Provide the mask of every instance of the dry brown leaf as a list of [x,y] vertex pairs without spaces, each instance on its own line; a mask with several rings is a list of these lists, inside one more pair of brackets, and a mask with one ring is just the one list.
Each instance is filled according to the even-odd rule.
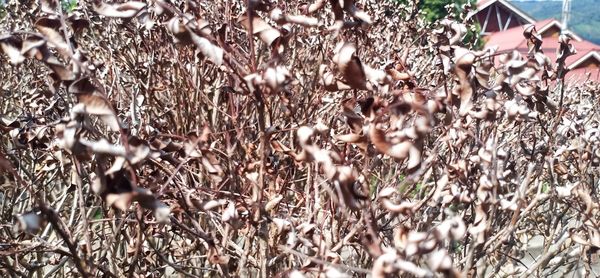
[[73,29],[75,33],[79,32],[86,28],[89,28],[90,24],[88,20],[84,18],[84,15],[80,12],[73,12],[67,19]]
[[[257,16],[252,16],[252,29],[253,35],[257,36],[265,43],[269,46],[273,46],[275,42],[279,40],[282,34],[276,29],[271,26],[261,18]],[[250,21],[247,16],[243,16],[237,21],[241,24],[247,29],[251,28],[250,27]]]
[[78,140],[82,145],[86,146],[90,151],[94,153],[109,154],[114,156],[118,156],[125,157],[126,154],[125,149],[123,146],[111,144],[107,140],[103,138],[98,141],[90,141],[82,138]]
[[454,45],[462,41],[462,40],[467,33],[467,29],[465,25],[460,23],[454,22],[453,21],[450,25],[450,29],[451,28],[453,32],[453,36],[451,37],[449,41],[451,45]]
[[22,41],[18,37],[11,35],[2,35],[0,38],[0,47],[4,53],[8,56],[10,63],[14,65],[18,65],[24,61],[25,57],[23,57],[20,50],[22,46]]
[[284,14],[282,10],[278,8],[274,8],[270,13],[270,18],[278,24],[283,25],[289,23],[297,24],[302,26],[309,27],[314,27],[319,25],[319,20],[316,18],[299,15],[292,15]]
[[288,69],[284,66],[280,66],[272,67],[267,68],[263,74],[262,78],[269,88],[274,92],[279,91],[280,87],[284,85],[289,78],[291,78],[291,75]]
[[[372,23],[371,18],[367,13],[359,9],[355,6],[355,0],[344,0],[343,3],[343,9],[351,16],[362,21],[367,24],[371,24]],[[341,1],[337,0],[339,1],[334,1],[340,3],[341,3]]]
[[[59,80],[68,81],[75,80],[75,74],[69,69],[61,62],[48,50],[47,46],[47,42],[45,38],[38,34],[33,35],[29,35],[25,40],[22,45],[21,54],[25,55],[28,57],[34,57],[39,60],[43,61],[54,73]],[[68,53],[65,54],[69,55]]]
[[53,17],[45,17],[41,18],[35,22],[35,26],[38,31],[46,37],[51,46],[55,47],[58,51],[66,57],[70,57],[71,52],[70,47],[65,40],[61,31],[62,25],[60,19]]
[[114,131],[118,131],[121,129],[120,124],[115,112],[107,99],[99,93],[95,85],[91,82],[89,78],[82,78],[72,83],[69,87],[68,91],[76,96],[79,103],[84,106],[75,110],[93,115],[99,116],[107,126],[108,126]]
[[337,134],[336,139],[346,143],[353,143],[366,142],[366,136],[352,133],[348,134],[338,135]]
[[48,56],[50,57],[47,57],[45,61],[44,61],[48,67],[52,69],[52,70],[60,80],[66,81],[70,81],[75,80],[76,77],[74,73],[59,61],[56,57],[52,56]]
[[218,66],[222,64],[223,60],[223,56],[224,50],[219,47],[213,44],[207,39],[198,35],[191,31],[189,32],[191,39],[197,47],[200,52],[208,59]]
[[409,158],[407,166],[410,170],[420,165],[421,161],[421,153],[417,147],[410,141],[404,141],[396,144],[392,144],[386,140],[385,133],[377,128],[372,124],[369,130],[369,137],[371,141],[374,145],[376,150],[382,153],[390,156],[397,159],[402,159]]
[[472,100],[473,90],[469,76],[474,62],[476,57],[475,54],[468,50],[463,48],[455,48],[455,71],[459,79],[459,86],[456,87],[455,92],[459,96],[460,102],[459,114],[463,116],[469,113],[472,105]]
[[274,209],[281,201],[283,199],[283,195],[279,194],[275,196],[265,204],[265,209],[266,211],[270,211]]
[[311,14],[323,8],[325,5],[327,1],[328,0],[316,0],[311,4],[303,4],[298,8],[303,11],[305,12],[303,13],[310,14]]
[[226,200],[211,200],[206,202],[198,204],[194,203],[196,207],[197,207],[205,211],[213,210],[218,208],[228,203],[227,202]]
[[542,43],[542,38],[540,34],[538,34],[534,24],[528,24],[530,25],[526,25],[523,32],[523,36],[527,39],[527,44],[529,49],[528,53],[533,55],[535,53],[541,52],[540,51]]
[[23,43],[21,50],[21,53],[30,57],[34,57],[39,60],[43,60],[45,55],[45,51],[46,40],[42,36],[38,35],[31,35],[27,36]]
[[367,79],[361,62],[359,58],[355,56],[356,48],[353,43],[341,43],[337,49],[336,54],[333,58],[334,63],[336,63],[345,80],[345,82],[353,88],[358,89],[367,89]]
[[[178,17],[173,17],[167,24],[168,29],[171,31],[177,43],[188,44],[193,43],[197,47],[201,54],[218,66],[220,66],[223,62],[224,53],[223,49],[215,45],[208,39],[203,36],[210,33],[207,28],[208,24],[204,21],[202,21],[193,28],[185,24],[184,22],[191,22],[191,20]],[[197,29],[200,30],[199,34],[193,31]]]
[[55,14],[59,5],[59,0],[40,0],[41,8],[42,12],[50,14]]
[[527,84],[519,83],[515,85],[517,92],[524,96],[533,96],[536,92],[536,87],[530,84]]
[[192,39],[190,33],[188,29],[184,23],[182,18],[178,17],[173,17],[168,21],[166,25],[168,29],[173,35],[175,38],[175,42],[177,43],[188,44],[192,43]]
[[389,68],[387,69],[386,70],[387,74],[390,75],[393,80],[399,81],[403,81],[405,82],[410,80],[411,78],[410,74],[409,74],[405,72],[401,72],[393,68]]
[[143,2],[135,1],[131,1],[120,4],[108,4],[104,2],[100,1],[96,1],[93,6],[95,11],[99,14],[105,16],[109,17],[124,18],[131,18],[139,14],[142,10],[146,8],[147,4]]
[[229,203],[226,209],[223,211],[222,216],[221,218],[223,222],[230,222],[238,219],[239,217],[239,215],[233,202],[229,202]]
[[229,256],[220,254],[220,253],[215,247],[211,248],[210,249],[207,256],[208,256],[209,260],[212,264],[218,264],[225,265],[229,262],[230,258]]
[[321,76],[321,80],[320,80],[323,85],[325,89],[325,90],[334,92],[336,91],[347,90],[352,89],[349,85],[336,79],[335,75],[331,72],[327,70],[327,66],[323,65],[320,65],[319,72],[319,76]]
[[108,193],[105,197],[105,201],[108,206],[116,208],[122,211],[127,211],[127,210],[130,206],[133,198],[133,194],[131,192],[127,192],[125,193]]
[[430,254],[428,260],[428,264],[431,269],[435,271],[444,271],[451,270],[452,268],[452,260],[445,249],[438,249]]

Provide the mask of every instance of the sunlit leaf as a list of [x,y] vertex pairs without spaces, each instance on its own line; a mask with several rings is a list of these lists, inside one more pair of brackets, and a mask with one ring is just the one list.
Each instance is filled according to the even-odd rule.
[[98,14],[109,17],[126,18],[131,18],[139,14],[142,9],[146,8],[147,4],[143,2],[135,1],[131,1],[120,4],[108,4],[104,2],[100,1],[96,1],[94,4],[94,9]]

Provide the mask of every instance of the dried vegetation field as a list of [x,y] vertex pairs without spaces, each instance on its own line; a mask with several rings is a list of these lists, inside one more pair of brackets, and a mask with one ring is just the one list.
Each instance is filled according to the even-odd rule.
[[[599,166],[600,162],[599,83],[568,84],[569,73],[563,62],[574,50],[563,36],[558,60],[552,62],[540,50],[541,40],[532,26],[525,29],[530,53],[497,53],[494,49],[474,50],[473,26],[461,14],[428,24],[415,6],[375,0],[245,1],[99,1],[2,1],[0,16],[0,277],[279,277],[543,277],[560,272],[596,277],[600,245]],[[534,238],[537,252],[531,252]]]

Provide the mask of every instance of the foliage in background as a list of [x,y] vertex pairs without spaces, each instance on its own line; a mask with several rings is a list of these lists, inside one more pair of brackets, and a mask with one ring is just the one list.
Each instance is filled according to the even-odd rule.
[[60,0],[62,10],[64,11],[62,12],[70,13],[74,11],[77,7],[78,3],[78,0]]
[[417,3],[415,4],[420,10],[424,12],[426,18],[429,22],[433,22],[439,20],[448,16],[456,16],[463,12],[465,4],[475,5],[476,0],[456,0],[458,1],[450,0],[415,0],[417,1],[409,0],[392,0],[396,3],[404,4],[404,5]]
[[4,18],[6,15],[6,5],[5,0],[0,0],[0,19]]
[[[476,2],[475,0],[462,0],[458,1],[444,0],[420,0],[415,2],[419,12],[424,15],[428,22],[434,23],[446,17],[459,18],[463,18],[464,14],[474,6]],[[468,45],[476,49],[482,49],[485,44],[480,37],[480,32],[481,28],[478,22],[469,22],[469,28],[463,42]],[[405,5],[411,1],[409,0],[394,0],[394,3]]]
[[420,8],[424,11],[426,15],[426,19],[431,22],[444,18],[448,16],[448,11],[447,6],[450,6],[454,14],[458,14],[462,12],[465,4],[474,4],[476,0],[420,0],[419,3]]

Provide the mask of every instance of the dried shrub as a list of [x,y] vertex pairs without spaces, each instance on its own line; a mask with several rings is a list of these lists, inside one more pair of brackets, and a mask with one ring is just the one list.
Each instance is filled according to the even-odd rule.
[[469,23],[450,17],[429,26],[415,6],[364,0],[294,2],[246,1],[82,1],[65,9],[57,0],[7,1],[6,14],[0,21],[1,78],[0,151],[0,273],[4,276],[197,276],[283,277],[506,276],[545,276],[560,271],[595,275],[600,240],[598,190],[600,144],[595,83],[569,84],[564,59],[575,51],[563,36],[557,61],[550,61],[541,50],[541,40],[533,27],[524,28],[530,53],[499,53],[492,49],[476,51],[464,42]]

